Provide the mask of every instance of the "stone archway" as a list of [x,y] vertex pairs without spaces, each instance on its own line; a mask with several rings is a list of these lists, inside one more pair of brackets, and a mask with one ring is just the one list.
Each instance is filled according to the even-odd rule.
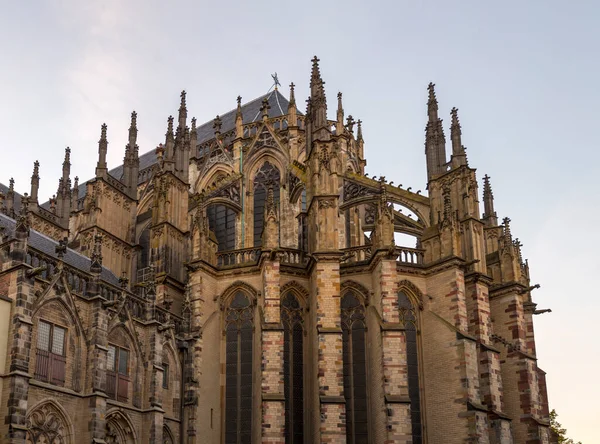
[[123,413],[116,411],[107,415],[106,424],[106,444],[135,444],[136,442],[133,427],[130,421]]
[[68,421],[61,409],[52,402],[48,401],[35,408],[28,414],[27,421],[27,431],[26,444],[72,444],[71,433]]

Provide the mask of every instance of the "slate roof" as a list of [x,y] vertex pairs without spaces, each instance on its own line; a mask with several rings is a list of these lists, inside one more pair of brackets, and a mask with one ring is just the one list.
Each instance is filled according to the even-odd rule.
[[[242,113],[244,125],[261,119],[261,115],[260,110],[262,106],[262,100],[266,97],[270,106],[269,113],[269,117],[272,118],[287,114],[289,103],[288,99],[283,96],[279,90],[274,90],[242,105]],[[198,146],[214,137],[213,121],[212,120],[197,127],[198,141],[198,145],[195,152],[191,153],[191,157],[195,157],[198,153]],[[219,116],[222,122],[221,132],[224,133],[235,128],[235,120],[237,107]],[[154,149],[139,156],[139,172],[157,163],[156,153]],[[123,176],[123,165],[120,165],[108,171],[108,173],[117,180],[121,180]],[[79,183],[79,199],[83,198],[86,194],[87,190],[86,182]],[[45,209],[49,209],[49,201],[40,205]],[[297,114],[302,115],[299,110]]]
[[[28,241],[28,245],[35,249],[44,253],[49,256],[56,258],[55,247],[59,244],[56,241],[32,229],[31,229]],[[90,269],[91,260],[82,254],[68,248],[63,260],[67,264],[77,269],[88,273]],[[1,213],[0,214],[0,226],[5,227],[5,234],[13,238],[16,225],[16,221]],[[101,278],[104,281],[114,285],[119,285],[119,280],[108,268],[102,267]]]

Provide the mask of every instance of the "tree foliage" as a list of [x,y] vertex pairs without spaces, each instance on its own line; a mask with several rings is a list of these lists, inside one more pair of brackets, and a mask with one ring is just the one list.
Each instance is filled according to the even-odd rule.
[[554,408],[550,413],[550,429],[557,435],[559,444],[582,444],[580,441],[576,442],[572,439],[567,437],[567,431],[565,427],[564,429],[557,419],[558,415]]

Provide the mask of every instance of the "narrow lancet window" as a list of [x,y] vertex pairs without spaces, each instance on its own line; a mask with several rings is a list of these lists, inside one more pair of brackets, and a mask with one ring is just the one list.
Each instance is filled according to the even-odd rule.
[[280,172],[276,167],[267,161],[262,166],[257,172],[254,179],[254,247],[262,246],[262,234],[264,226],[264,211],[268,187],[273,186],[274,201],[279,205],[280,195]]
[[252,377],[253,355],[253,308],[248,297],[243,292],[236,292],[226,312],[225,326],[226,336],[226,377],[225,400],[225,444],[250,444],[252,439]]
[[303,412],[304,408],[303,397],[303,377],[304,373],[303,360],[303,335],[304,337],[302,310],[299,302],[293,293],[289,292],[283,296],[281,303],[281,319],[284,330],[284,372],[285,418],[285,444],[302,444],[304,440],[304,421]]
[[398,295],[399,318],[400,322],[405,328],[407,353],[408,378],[409,388],[409,396],[411,404],[411,418],[413,443],[418,444],[422,443],[422,431],[419,380],[419,367],[417,337],[417,318],[415,309],[409,298],[404,292],[400,291]]
[[350,292],[343,297],[341,304],[343,340],[343,359],[344,393],[346,404],[346,435],[348,444],[368,444],[367,384],[366,365],[366,338],[365,307],[354,293]]
[[235,249],[235,234],[236,214],[234,210],[224,205],[210,205],[207,209],[207,214],[210,230],[215,234],[218,244],[218,251],[225,251]]

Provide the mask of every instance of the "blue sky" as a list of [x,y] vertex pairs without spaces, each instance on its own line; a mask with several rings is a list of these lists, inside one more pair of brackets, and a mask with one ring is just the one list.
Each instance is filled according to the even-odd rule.
[[177,112],[180,90],[187,89],[189,112],[203,122],[234,107],[238,94],[248,101],[266,92],[271,85],[271,73],[278,72],[286,96],[288,84],[294,80],[299,103],[307,96],[311,56],[319,55],[333,119],[336,91],[343,91],[345,112],[363,120],[369,172],[417,189],[425,189],[424,131],[428,82],[434,81],[448,136],[449,110],[458,106],[470,165],[478,169],[478,176],[491,175],[498,215],[511,217],[513,235],[523,241],[523,253],[530,261],[532,281],[543,286],[533,294],[540,307],[554,310],[535,319],[539,363],[548,373],[550,401],[572,437],[585,443],[600,442],[597,425],[600,390],[596,375],[600,354],[591,334],[600,306],[595,276],[600,270],[598,234],[600,155],[596,109],[600,99],[600,57],[600,5],[595,2],[522,1],[336,2],[239,2],[77,1],[7,2],[0,18],[0,46],[3,62],[0,71],[0,125],[3,155],[15,160],[0,162],[0,182],[15,177],[17,191],[27,192],[34,160],[40,160],[40,200],[45,200],[56,191],[65,145],[72,148],[73,174],[84,180],[93,176],[101,123],[108,123],[110,168],[122,162],[131,110],[137,110],[140,152],[147,152],[163,141],[167,117]]

